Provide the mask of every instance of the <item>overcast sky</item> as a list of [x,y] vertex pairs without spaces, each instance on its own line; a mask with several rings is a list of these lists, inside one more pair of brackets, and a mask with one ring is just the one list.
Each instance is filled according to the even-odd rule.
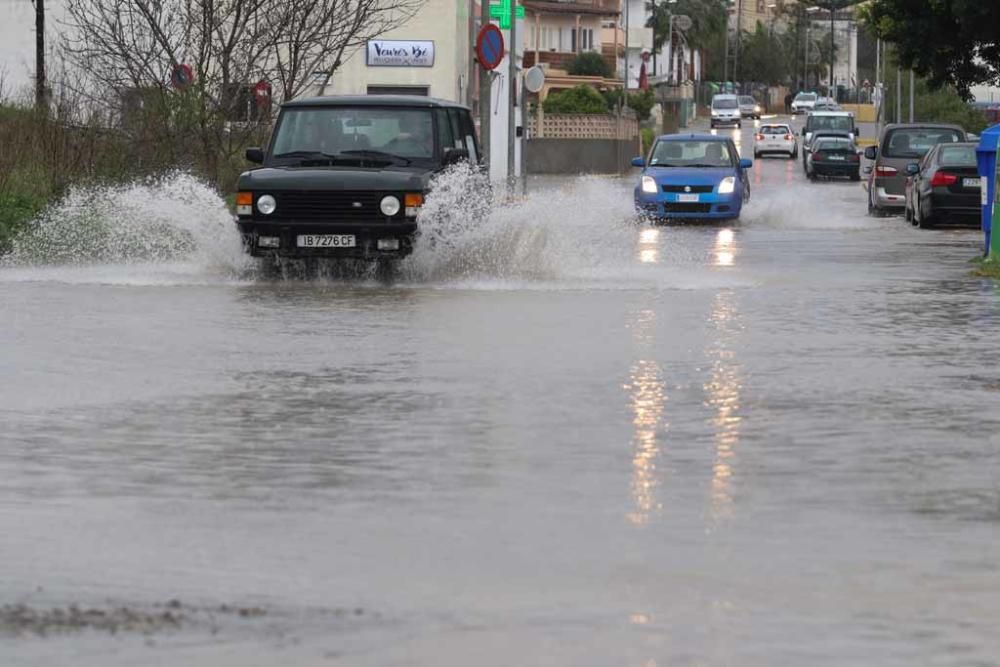
[[[34,67],[34,7],[31,0],[0,0],[0,72],[5,80],[5,89],[17,89],[31,86]],[[47,0],[48,34],[51,40],[58,30],[57,19],[61,17],[62,0]]]

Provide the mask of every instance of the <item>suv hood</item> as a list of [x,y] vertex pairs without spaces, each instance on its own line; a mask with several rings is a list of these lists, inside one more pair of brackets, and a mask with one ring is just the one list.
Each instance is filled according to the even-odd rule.
[[266,167],[243,173],[239,179],[238,186],[240,190],[286,190],[403,191],[408,190],[422,192],[426,190],[433,172],[419,168],[404,168],[396,166],[380,168],[336,167]]

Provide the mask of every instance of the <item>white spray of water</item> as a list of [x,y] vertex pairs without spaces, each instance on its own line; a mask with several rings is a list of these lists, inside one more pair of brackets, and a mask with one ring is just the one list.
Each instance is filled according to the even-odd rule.
[[[398,286],[452,286],[481,289],[612,289],[644,287],[694,289],[747,284],[747,278],[706,265],[706,239],[713,231],[664,228],[655,245],[645,244],[632,205],[632,181],[603,177],[560,179],[534,186],[528,197],[510,198],[494,194],[486,177],[467,166],[458,165],[438,175],[420,217],[420,233],[413,255],[402,262]],[[77,188],[35,222],[16,243],[12,253],[0,261],[0,282],[37,281],[138,285],[215,284],[249,279],[286,279],[379,284],[369,263],[335,262],[311,272],[288,270],[275,274],[254,271],[255,263],[244,256],[237,231],[220,195],[202,181],[188,174],[175,173],[156,179],[119,186]]]
[[695,288],[734,284],[735,278],[704,267],[703,252],[686,245],[683,231],[665,228],[655,249],[640,247],[641,231],[633,208],[632,181],[598,176],[561,179],[535,188],[525,198],[494,197],[486,179],[466,166],[457,166],[437,176],[420,218],[421,236],[413,256],[406,262],[404,277],[411,282],[484,288],[632,288],[636,287]]
[[3,259],[0,280],[61,280],[71,282],[96,282],[153,284],[164,283],[215,282],[234,279],[247,269],[236,227],[220,195],[200,179],[185,173],[172,173],[161,177],[124,185],[73,188],[62,201],[48,210],[15,242],[12,252]]

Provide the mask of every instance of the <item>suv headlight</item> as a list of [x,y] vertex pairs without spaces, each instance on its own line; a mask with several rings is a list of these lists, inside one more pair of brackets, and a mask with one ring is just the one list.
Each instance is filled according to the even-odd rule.
[[383,214],[388,217],[395,216],[400,210],[401,204],[398,198],[390,195],[383,198],[380,203],[380,209]]
[[721,194],[730,194],[734,192],[736,180],[734,176],[725,177],[719,184],[718,193]]
[[263,195],[257,199],[257,208],[263,215],[271,215],[276,209],[276,201],[274,197],[270,195]]
[[643,176],[641,186],[643,192],[649,194],[655,194],[658,192],[658,188],[655,179],[649,176]]

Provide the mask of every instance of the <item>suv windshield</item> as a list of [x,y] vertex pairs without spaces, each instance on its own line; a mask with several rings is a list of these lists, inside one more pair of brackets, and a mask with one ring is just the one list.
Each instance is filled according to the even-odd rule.
[[655,145],[650,162],[650,166],[689,167],[732,167],[734,164],[728,143],[720,141],[693,141],[660,141]]
[[716,109],[733,109],[738,108],[738,104],[736,98],[723,98],[721,99],[714,99],[712,103],[712,107]]
[[944,128],[906,128],[891,131],[887,136],[884,143],[883,155],[888,158],[921,158],[934,146],[941,143],[957,143],[963,141],[960,131]]
[[409,159],[432,159],[434,155],[434,126],[431,110],[394,107],[338,107],[289,108],[282,115],[273,146],[273,156],[278,158],[292,154],[307,153],[335,156],[359,151],[373,155],[378,152]]

